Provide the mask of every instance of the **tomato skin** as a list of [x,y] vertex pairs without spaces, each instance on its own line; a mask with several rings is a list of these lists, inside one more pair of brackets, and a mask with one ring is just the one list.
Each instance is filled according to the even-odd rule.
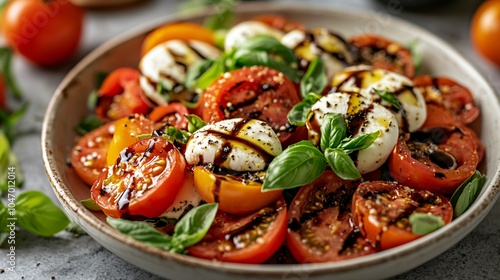
[[[361,34],[351,38],[349,42],[354,46],[359,49],[360,56],[362,61],[376,68],[386,69],[387,70],[402,74],[410,78],[414,77],[415,71],[413,61],[410,51],[405,47],[386,38],[373,34]],[[377,54],[384,54],[382,55],[375,55]]]
[[341,180],[331,171],[326,171],[312,183],[301,187],[299,191],[290,205],[286,245],[296,260],[300,263],[306,263],[325,262],[342,260],[370,254],[375,252],[374,248],[360,235],[358,229],[353,226],[351,210],[351,198],[358,182]]
[[169,126],[173,126],[177,129],[182,129],[187,130],[188,126],[188,121],[186,117],[189,112],[186,106],[179,102],[173,102],[168,104],[162,105],[154,108],[148,117],[151,120],[156,123],[160,123],[162,127]]
[[484,2],[476,11],[472,20],[471,29],[471,36],[472,42],[477,51],[485,58],[499,66],[500,66],[500,47],[494,38],[500,38],[500,0],[490,0]]
[[145,114],[149,112],[153,106],[148,100],[139,84],[140,71],[130,68],[118,68],[109,74],[103,82],[98,91],[99,98],[96,109],[96,114],[100,119],[105,121],[110,120],[114,120],[134,114]]
[[114,165],[107,168],[93,185],[91,189],[91,196],[107,216],[117,218],[124,216],[131,217],[138,216],[150,218],[159,216],[172,204],[186,177],[186,163],[181,153],[172,144],[161,137],[153,137],[140,140],[127,148]]
[[286,18],[282,16],[274,14],[264,14],[254,18],[254,20],[264,23],[274,28],[287,32],[294,30],[305,30],[305,28],[303,24],[299,22],[296,22],[290,21]]
[[[284,241],[286,232],[286,204],[282,198],[276,202],[254,213],[244,216],[238,216],[229,214],[219,211],[216,216],[212,225],[204,239],[199,243],[191,247],[187,248],[189,254],[200,258],[239,263],[258,264],[265,262],[268,259],[279,249]],[[252,236],[252,232],[258,235],[258,239],[251,242],[251,244],[246,244],[248,236]],[[239,243],[243,248],[236,248],[234,242]],[[264,223],[269,226],[263,227],[258,227]],[[224,252],[219,249],[224,248]]]
[[3,12],[2,27],[3,33],[8,42],[16,51],[29,60],[34,63],[41,66],[52,66],[60,63],[68,59],[77,49],[80,41],[83,26],[84,10],[67,0],[50,1],[30,0],[25,0],[21,1],[10,1]]
[[70,160],[73,168],[77,174],[83,181],[89,185],[93,184],[101,174],[103,169],[107,166],[106,157],[109,146],[112,140],[115,127],[115,122],[110,122],[97,128],[80,138],[72,150]]
[[450,223],[453,217],[453,208],[448,199],[441,195],[436,195],[428,191],[420,191],[411,189],[395,182],[379,181],[362,182],[358,187],[353,197],[352,205],[354,221],[361,231],[374,246],[382,250],[389,249],[409,242],[419,238],[422,236],[412,233],[408,218],[411,213],[427,213],[439,216],[443,220],[444,224]]
[[203,95],[203,102],[198,112],[202,111],[202,117],[205,122],[210,123],[229,118],[236,118],[240,117],[245,118],[258,119],[264,121],[273,128],[282,143],[286,142],[292,135],[295,131],[295,127],[290,125],[287,120],[287,115],[291,108],[301,100],[294,84],[279,71],[267,67],[259,66],[252,66],[239,69],[224,74],[216,80],[208,87]]
[[255,182],[243,183],[241,179],[230,175],[218,175],[210,171],[206,168],[202,166],[194,166],[194,183],[199,194],[208,203],[219,202],[219,210],[237,215],[242,215],[254,212],[272,203],[281,198],[282,190],[278,190],[263,192],[261,190],[262,184]]
[[214,35],[212,31],[195,23],[183,22],[178,23],[168,24],[158,28],[154,30],[144,39],[141,52],[143,56],[144,55],[157,45],[158,45],[169,40],[178,39],[184,41],[195,40],[204,42],[209,44],[214,45]]
[[457,120],[464,124],[472,123],[479,115],[480,111],[474,101],[473,95],[468,89],[451,79],[444,77],[434,77],[427,75],[421,75],[423,76],[418,76],[413,79],[414,85],[420,89],[427,103],[439,105],[447,109],[455,116]]

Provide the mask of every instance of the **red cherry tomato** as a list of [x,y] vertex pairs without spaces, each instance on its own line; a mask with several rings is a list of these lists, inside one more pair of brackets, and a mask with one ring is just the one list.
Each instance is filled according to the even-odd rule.
[[350,39],[350,43],[359,49],[359,54],[362,62],[372,66],[375,68],[379,68],[384,69],[402,74],[410,78],[414,76],[415,71],[411,52],[405,47],[395,42],[377,35],[368,34],[356,35]]
[[219,211],[216,216],[207,234],[201,242],[191,247],[187,248],[189,254],[200,258],[211,259],[228,262],[247,263],[255,264],[262,263],[271,257],[281,246],[285,238],[286,230],[286,206],[284,200],[281,199],[276,202],[252,214],[241,216],[234,215]]
[[442,77],[434,78],[428,75],[421,76],[418,76],[413,79],[414,85],[420,89],[427,103],[436,104],[442,106],[451,111],[452,114],[461,122],[465,124],[472,123],[479,115],[479,109],[476,105],[472,93],[467,88],[448,78]]
[[145,114],[149,112],[153,106],[148,100],[139,84],[140,71],[130,68],[118,68],[111,73],[106,77],[98,91],[99,98],[96,109],[96,113],[99,118],[103,120],[114,120],[134,114]]
[[293,83],[280,72],[273,69],[261,66],[253,66],[239,69],[224,74],[216,80],[208,87],[203,96],[203,101],[201,110],[203,120],[207,122],[216,122],[224,119],[241,117],[245,118],[258,119],[264,121],[273,128],[282,143],[291,137],[296,128],[288,123],[287,115],[290,110],[296,103],[300,102],[300,98]]
[[490,0],[484,2],[476,11],[472,20],[471,29],[471,38],[474,46],[479,53],[492,62],[500,66],[500,46],[497,41],[497,38],[500,38],[500,0]]
[[84,13],[83,9],[74,5],[68,0],[49,1],[33,0],[24,0],[22,1],[9,1],[3,12],[2,26],[3,34],[11,46],[20,54],[36,64],[43,66],[50,66],[58,64],[69,58],[76,50],[80,41],[82,30]]
[[287,240],[286,244],[295,259],[300,263],[323,262],[342,260],[374,253],[375,251],[353,225],[351,210],[351,199],[357,184],[356,182],[340,180],[332,171],[326,171],[323,175],[310,184],[301,188],[290,205]]
[[177,129],[182,129],[187,130],[188,125],[188,121],[185,116],[189,113],[186,106],[179,102],[174,102],[159,106],[153,109],[153,111],[149,114],[148,118],[158,124],[158,126],[165,127],[169,126],[173,126]]
[[79,140],[73,148],[70,157],[72,167],[80,178],[89,185],[93,184],[101,174],[103,169],[107,166],[106,159],[108,149],[112,140],[115,129],[115,122],[110,122],[93,130],[82,137]]
[[185,179],[186,165],[184,158],[174,145],[161,137],[154,137],[140,140],[122,152],[116,164],[107,168],[93,185],[91,189],[91,196],[107,216],[117,218],[124,216],[140,216],[150,218],[156,217],[163,213],[173,202]]
[[453,208],[448,199],[441,195],[436,195],[428,191],[419,190],[414,190],[403,185],[394,182],[380,181],[374,181],[370,182],[364,182],[359,185],[353,197],[352,204],[352,209],[355,223],[360,229],[362,234],[368,238],[374,246],[382,250],[392,248],[410,242],[422,236],[412,233],[412,226],[409,220],[409,216],[414,213],[428,213],[440,217],[445,224],[451,223],[453,215]]

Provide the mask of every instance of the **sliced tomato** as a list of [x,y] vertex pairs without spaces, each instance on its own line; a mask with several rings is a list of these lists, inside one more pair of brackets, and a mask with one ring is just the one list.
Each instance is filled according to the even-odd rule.
[[427,103],[436,104],[442,106],[451,111],[451,112],[461,123],[468,124],[476,120],[480,113],[479,109],[475,103],[472,93],[465,87],[453,80],[445,77],[439,77],[435,78],[428,75],[421,76],[418,76],[413,79],[414,85],[420,89]]
[[265,207],[254,213],[243,216],[232,215],[221,211],[218,212],[208,232],[201,242],[191,247],[187,248],[189,254],[201,258],[230,262],[255,264],[262,263],[271,257],[281,246],[285,238],[286,230],[286,204],[282,198],[274,203]]
[[405,47],[384,37],[372,34],[363,34],[352,37],[349,42],[358,49],[361,62],[372,66],[375,68],[379,68],[384,69],[402,74],[410,78],[414,76],[415,71],[411,52]]
[[264,23],[274,28],[287,32],[294,30],[305,30],[305,26],[302,23],[298,22],[291,21],[284,17],[276,14],[266,14],[255,17],[254,20]]
[[420,190],[415,190],[395,182],[379,181],[373,181],[369,182],[364,182],[359,185],[353,197],[352,208],[355,224],[374,246],[383,250],[395,247],[417,239],[422,236],[413,233],[411,224],[409,220],[410,215],[414,213],[427,213],[440,217],[445,224],[451,223],[453,215],[453,208],[448,199],[441,195],[437,195],[428,191]]
[[245,118],[258,119],[264,121],[273,128],[282,143],[289,139],[295,131],[296,127],[289,124],[287,118],[287,114],[296,103],[301,101],[294,84],[279,71],[267,67],[259,66],[253,66],[239,69],[224,74],[212,83],[204,93],[201,111],[203,120],[209,123],[231,118],[236,118],[240,117]]
[[358,182],[340,180],[332,171],[326,171],[312,183],[301,188],[290,205],[288,223],[287,246],[296,260],[301,263],[326,262],[347,259],[370,254],[375,252],[374,248],[368,243],[353,224],[351,212],[351,199]]
[[153,137],[138,141],[124,150],[114,165],[107,168],[93,185],[91,189],[91,196],[107,216],[115,218],[124,217],[133,217],[137,216],[150,218],[157,217],[169,208],[183,184],[186,172],[186,164],[184,158],[174,145],[161,137]]
[[153,111],[149,114],[148,118],[158,124],[155,126],[165,127],[169,126],[173,126],[177,129],[182,129],[186,130],[188,126],[188,121],[186,116],[189,112],[186,106],[179,102],[174,102],[159,106],[153,109]]
[[134,114],[145,114],[149,112],[153,106],[148,100],[139,84],[140,71],[130,68],[118,68],[108,75],[101,86],[98,91],[98,100],[96,109],[96,113],[99,118],[103,120],[114,120]]
[[194,183],[200,196],[209,203],[214,202],[219,202],[219,209],[228,213],[240,215],[254,212],[276,201],[281,197],[282,191],[280,190],[261,192],[262,183],[261,179],[256,176],[253,178],[244,178],[238,175],[226,173],[217,174],[203,166],[194,166]]
[[109,144],[109,146],[106,157],[107,159],[107,167],[115,164],[122,151],[123,150],[134,143],[140,140],[140,136],[146,134],[151,134],[153,131],[153,122],[142,115],[136,115],[138,114],[125,117],[121,118],[115,122],[115,129],[112,140]]
[[72,150],[70,159],[72,167],[80,178],[89,185],[92,185],[97,179],[107,165],[106,155],[110,144],[112,140],[115,129],[115,122],[110,122],[93,130],[80,138]]

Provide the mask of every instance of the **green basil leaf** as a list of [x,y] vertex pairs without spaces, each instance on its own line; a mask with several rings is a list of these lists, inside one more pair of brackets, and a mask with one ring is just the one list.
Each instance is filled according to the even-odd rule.
[[201,241],[208,231],[214,219],[218,209],[218,203],[212,203],[199,206],[191,210],[183,217],[179,220],[175,227],[174,232],[173,241],[182,246],[173,246],[172,250],[179,252],[183,252],[185,248],[194,245],[200,241]]
[[188,139],[189,139],[190,133],[184,130],[179,130],[172,126],[170,126],[166,128],[165,133],[166,134],[162,135],[165,139],[173,143],[173,142],[177,142],[182,144],[186,144]]
[[[0,201],[0,232],[7,232],[10,230],[7,228],[8,222],[7,218],[8,220],[9,215],[7,206],[4,205],[1,199]],[[1,245],[1,241],[0,243]]]
[[450,201],[454,209],[454,218],[456,218],[463,214],[470,206],[475,200],[479,194],[486,181],[486,176],[481,174],[479,171],[477,171],[471,176],[456,189],[450,200]]
[[8,176],[9,174],[9,169],[15,169],[15,186],[17,187],[21,186],[24,181],[24,176],[16,155],[10,148],[9,142],[5,134],[0,130],[0,191],[6,191],[10,185],[9,184]]
[[327,162],[335,173],[341,178],[345,180],[353,180],[357,179],[361,177],[361,175],[357,169],[353,161],[349,156],[349,155],[342,150],[338,148],[327,148],[325,151],[325,157]]
[[257,51],[263,51],[271,55],[277,56],[285,63],[289,65],[295,65],[297,68],[298,59],[294,51],[284,45],[277,39],[269,35],[256,35],[241,44],[238,48],[238,50]]
[[306,72],[302,78],[300,82],[301,96],[306,97],[310,93],[321,94],[325,88],[327,84],[327,80],[326,71],[323,63],[321,57],[317,56],[312,61]]
[[288,78],[293,81],[298,81],[298,77],[297,70],[289,66],[290,65],[271,58],[270,57],[269,53],[263,50],[262,51],[243,49],[238,49],[233,57],[236,68],[240,68],[246,66],[255,66],[253,65],[265,66],[277,70],[281,72]]
[[385,90],[374,89],[375,93],[383,100],[387,102],[398,111],[402,109],[402,105],[393,93]]
[[412,229],[412,233],[418,235],[424,235],[432,232],[444,226],[445,225],[441,217],[434,215],[426,213],[412,213],[409,217],[409,221],[411,225]]
[[288,147],[270,163],[263,184],[262,189],[263,191],[270,190],[295,188],[312,182],[322,174],[326,167],[325,159],[321,151],[310,142],[308,141],[301,141]]
[[214,43],[216,47],[220,49],[224,49],[225,39],[229,30],[227,29],[219,29],[214,31]]
[[196,115],[192,114],[191,114],[184,116],[187,118],[188,122],[188,131],[189,133],[193,133],[205,126],[206,124],[201,118]]
[[303,126],[307,122],[309,115],[309,113],[312,107],[321,97],[321,96],[312,93],[308,95],[302,100],[302,101],[294,105],[287,115],[288,120],[292,125],[299,126]]
[[203,61],[190,68],[186,75],[184,82],[185,87],[190,89],[194,89],[193,87],[196,83],[199,78],[212,67],[215,62],[215,60],[211,59],[206,59],[208,60],[203,60]]
[[235,5],[237,1],[231,0],[226,0],[224,1],[220,1],[216,7],[217,12],[213,15],[209,17],[204,20],[203,25],[207,28],[215,31],[221,29],[226,29],[230,27],[234,19],[234,14],[233,10]]
[[371,133],[358,136],[354,138],[349,138],[343,139],[339,146],[338,147],[343,150],[348,154],[358,150],[362,150],[368,148],[377,139],[380,134],[380,131],[376,131]]
[[224,55],[221,59],[214,61],[210,68],[207,69],[192,86],[192,88],[206,89],[210,84],[218,78],[226,71]]
[[16,216],[20,226],[38,235],[47,237],[65,229],[68,225],[70,221],[69,220],[61,209],[56,206],[45,194],[39,191],[32,190],[21,193],[17,198],[15,204]]
[[419,68],[422,62],[422,55],[418,47],[419,45],[419,41],[417,40],[415,40],[411,42],[410,43],[408,47],[408,48],[411,54],[415,71]]
[[99,119],[96,115],[88,115],[81,120],[75,129],[78,134],[83,135],[84,135],[97,128],[103,125],[105,123]]
[[81,202],[83,206],[92,211],[101,211],[101,209],[98,205],[92,198],[88,198],[80,201]]
[[87,233],[77,224],[73,222],[69,222],[71,223],[66,227],[65,231],[66,231],[73,234],[73,237],[78,237],[83,235],[87,235]]
[[142,242],[151,246],[165,250],[171,250],[171,237],[157,230],[151,226],[147,223],[142,221],[131,221],[123,219],[116,219],[108,217],[107,220],[108,224],[122,233],[134,239]]
[[17,85],[12,75],[11,70],[12,52],[10,48],[6,47],[1,47],[0,50],[0,72],[1,72],[8,87],[10,92],[16,100],[22,100],[22,95],[21,91]]
[[342,139],[344,139],[347,133],[347,127],[346,123],[345,118],[338,114],[328,114],[325,115],[320,129],[321,133],[321,137],[320,144],[322,150],[324,151],[328,148],[336,148],[340,144]]
[[29,104],[26,102],[21,105],[21,107],[12,113],[8,114],[2,109],[0,109],[0,118],[1,128],[4,132],[8,140],[12,143],[16,135],[15,129],[16,125],[19,121],[25,114],[28,108]]
[[99,98],[99,94],[97,90],[92,90],[87,99],[87,107],[89,111],[93,111],[96,109]]

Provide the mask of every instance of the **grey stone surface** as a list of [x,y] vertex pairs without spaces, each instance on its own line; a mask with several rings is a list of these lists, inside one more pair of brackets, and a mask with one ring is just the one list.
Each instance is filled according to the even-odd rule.
[[[103,42],[112,37],[136,26],[175,12],[179,1],[145,1],[144,3],[127,8],[110,10],[95,10],[87,12],[84,38],[78,55],[71,61],[59,67],[51,69],[43,69],[32,66],[22,59],[16,57],[14,65],[15,74],[22,89],[26,94],[31,104],[29,112],[20,125],[25,134],[16,142],[14,149],[18,155],[26,175],[25,190],[35,189],[43,191],[56,201],[49,183],[46,177],[40,154],[40,132],[41,120],[52,93],[67,71],[82,57]],[[1,270],[6,268],[7,247],[0,247],[0,279],[160,279],[160,278],[121,260],[87,236],[73,237],[71,233],[63,232],[51,238],[42,238],[22,230],[17,232],[16,241],[16,253],[17,259],[16,273]],[[500,279],[500,202],[498,202],[482,223],[465,238],[442,255],[415,269],[393,279]],[[469,25],[473,12],[480,1],[476,0],[457,0],[438,8],[418,12],[405,10],[392,16],[396,16],[417,24],[440,36],[453,45],[470,61],[478,67],[500,93],[500,70],[479,57],[472,49],[469,34]],[[314,0],[309,2],[322,5],[347,7],[371,11],[375,15],[385,15],[390,11],[387,6],[376,1],[360,0],[349,1],[331,0]]]

